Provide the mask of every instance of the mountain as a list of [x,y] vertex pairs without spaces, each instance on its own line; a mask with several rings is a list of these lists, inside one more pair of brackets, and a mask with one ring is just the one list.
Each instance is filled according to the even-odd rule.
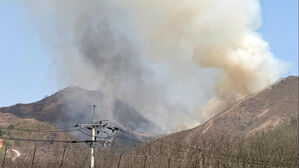
[[125,133],[131,135],[123,135],[124,139],[129,137],[134,139],[140,140],[143,138],[138,136],[138,134],[133,134],[134,130],[148,134],[150,129],[154,128],[158,129],[152,122],[146,119],[135,109],[119,99],[112,100],[112,107],[107,106],[102,93],[98,91],[93,91],[75,87],[68,87],[60,91],[37,102],[26,104],[17,104],[13,106],[0,108],[0,113],[9,113],[21,118],[32,118],[44,122],[48,122],[61,129],[74,126],[77,123],[90,123],[93,121],[92,108],[94,104],[97,105],[95,115],[96,120],[102,120],[107,119],[115,122],[115,125],[122,127]]
[[[141,145],[125,157],[120,161],[139,167],[146,165],[158,167],[192,167],[298,167],[298,157],[297,153],[298,137],[298,76],[291,76],[282,79],[255,94],[249,96],[241,100],[234,105],[216,115],[203,124],[195,128],[171,134]],[[125,134],[120,134],[116,139],[115,143],[119,146],[125,147],[134,145],[140,138],[134,131],[144,131],[148,127],[155,127],[152,123],[144,118],[137,110],[120,100],[113,100],[111,113],[106,113],[107,108],[103,102],[103,96],[100,92],[94,91],[89,91],[74,87],[69,87],[58,92],[40,101],[29,104],[19,104],[10,107],[0,108],[0,126],[7,127],[13,126],[14,128],[27,129],[38,128],[52,130],[56,128],[48,123],[52,123],[62,129],[66,125],[72,126],[77,119],[80,122],[88,122],[92,121],[92,105],[97,103],[97,119],[111,119],[116,120],[115,124],[122,128]],[[2,137],[14,136],[21,138],[54,139],[53,134],[35,134],[33,138],[31,133],[22,134],[16,130],[15,132],[4,132],[0,129]],[[17,150],[21,151],[22,155],[32,152],[34,145],[28,146],[24,143],[19,143],[14,141],[10,141],[10,146]],[[89,152],[86,146],[81,148],[73,147],[69,153],[75,153],[73,159],[69,163],[77,161],[75,155]],[[57,148],[59,153],[63,152],[62,147],[53,147],[49,150],[51,146],[39,146],[45,154],[50,152],[57,153]],[[54,138],[65,139],[67,135],[63,134]],[[3,148],[0,147],[0,153],[3,153]],[[10,158],[14,157],[12,150]],[[82,157],[82,163],[87,159]],[[22,149],[29,150],[23,153]],[[125,149],[121,152],[126,152],[129,150]],[[137,162],[140,157],[142,162]],[[44,156],[48,160],[48,155]]]
[[287,121],[294,119],[296,120],[298,116],[298,76],[291,76],[286,78],[282,79],[275,83],[269,86],[261,91],[242,100],[233,106],[225,110],[212,118],[202,125],[189,131],[189,136],[196,135],[201,135],[213,132],[224,131],[231,135],[244,135],[248,136],[258,131],[266,131],[276,127]]
[[165,167],[165,165],[172,165],[169,167],[230,167],[234,168],[245,167],[298,167],[298,77],[291,76],[280,80],[257,93],[249,96],[240,101],[234,105],[216,115],[201,125],[192,129],[182,131],[165,136],[152,141],[139,147],[135,150],[136,154],[146,156],[148,164],[154,164],[158,167]]
[[[251,95],[240,101],[233,106],[223,111],[198,127],[170,135],[166,137],[182,137],[179,139],[189,139],[193,137],[197,137],[214,132],[225,132],[231,135],[242,135],[249,136],[258,131],[264,130],[265,131],[276,127],[287,121],[297,118],[298,112],[298,76],[292,76],[284,78],[269,86],[263,90],[255,94]],[[68,87],[56,93],[37,102],[28,104],[19,104],[9,107],[0,108],[0,112],[13,114],[21,118],[33,118],[39,121],[43,121],[51,123],[59,128],[63,128],[67,126],[72,126],[78,122],[92,122],[92,105],[96,103],[96,118],[114,120],[125,130],[129,130],[145,132],[149,131],[149,128],[156,128],[154,124],[143,117],[137,110],[120,100],[113,100],[113,104],[111,112],[107,113],[102,93],[97,91],[92,91],[83,89],[76,87]],[[139,136],[135,134],[135,138]]]
[[187,141],[191,141],[210,134],[225,133],[232,136],[243,136],[248,137],[256,133],[256,132],[267,131],[277,127],[286,122],[296,122],[298,117],[298,76],[290,76],[280,80],[257,93],[249,96],[243,99],[234,105],[218,114],[199,126],[189,130],[187,130],[172,134],[162,138],[170,140],[177,139]]

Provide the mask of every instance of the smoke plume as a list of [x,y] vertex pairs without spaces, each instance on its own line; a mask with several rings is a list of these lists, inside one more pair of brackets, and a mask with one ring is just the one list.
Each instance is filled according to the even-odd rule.
[[256,31],[261,25],[259,3],[255,0],[186,0],[182,1],[168,0],[48,0],[41,1],[35,0],[23,0],[24,4],[29,10],[39,28],[43,42],[53,56],[53,65],[57,71],[62,85],[69,84],[89,89],[99,90],[103,93],[106,113],[111,113],[114,99],[119,99],[134,107],[145,117],[161,127],[163,131],[174,131],[195,126],[208,119],[215,114],[220,112],[242,98],[258,91],[277,79],[281,65],[281,61],[277,60],[271,53],[268,45]]

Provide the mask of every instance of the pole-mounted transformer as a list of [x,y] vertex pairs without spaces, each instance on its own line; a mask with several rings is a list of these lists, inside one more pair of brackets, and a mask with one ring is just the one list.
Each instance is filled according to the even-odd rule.
[[[111,141],[112,141],[113,137],[114,136],[118,133],[121,129],[117,127],[111,126],[110,125],[108,120],[101,120],[97,122],[96,123],[95,116],[95,111],[96,105],[93,105],[93,123],[91,124],[76,124],[75,127],[79,127],[89,129],[87,130],[91,130],[92,134],[90,135],[91,137],[91,141],[90,145],[91,155],[90,168],[94,168],[95,161],[94,158],[95,146],[96,142],[100,142],[102,146],[109,146]],[[113,135],[108,135],[108,132],[111,132]],[[84,134],[87,135],[89,134]]]

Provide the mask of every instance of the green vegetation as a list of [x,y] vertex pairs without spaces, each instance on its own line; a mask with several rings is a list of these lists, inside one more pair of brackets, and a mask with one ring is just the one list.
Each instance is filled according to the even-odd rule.
[[13,129],[15,127],[13,125],[9,125],[8,128],[9,129]]

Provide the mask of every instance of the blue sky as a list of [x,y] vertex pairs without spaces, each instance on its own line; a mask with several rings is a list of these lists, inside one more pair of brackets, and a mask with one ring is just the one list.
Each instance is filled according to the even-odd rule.
[[51,79],[50,62],[49,56],[44,48],[42,47],[37,30],[28,20],[28,15],[24,9],[15,1],[0,1],[0,79],[0,107],[15,104],[20,102],[22,103],[26,103],[38,100],[56,91],[57,87],[54,76]]
[[293,65],[284,75],[298,75],[298,0],[260,0],[261,8],[262,10],[263,24],[259,31],[262,35],[265,41],[269,43],[272,52],[276,57],[289,62]]
[[[12,105],[18,103],[27,103],[39,100],[47,95],[50,95],[60,89],[51,70],[51,64],[49,54],[41,44],[37,28],[30,22],[28,14],[24,8],[16,1],[12,0],[2,0],[0,3],[0,87],[0,107]],[[283,75],[298,75],[298,0],[260,0],[263,19],[263,26],[258,30],[269,44],[272,52],[279,59],[292,63],[292,67]]]

